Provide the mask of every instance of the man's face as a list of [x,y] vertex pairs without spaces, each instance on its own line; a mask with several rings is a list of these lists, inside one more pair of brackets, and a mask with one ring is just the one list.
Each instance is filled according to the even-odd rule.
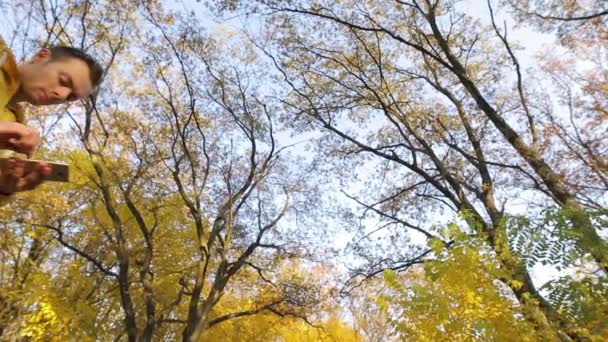
[[51,105],[74,101],[89,95],[92,89],[92,86],[89,75],[89,67],[85,62],[77,58],[69,57],[65,57],[57,59],[53,59],[49,50],[43,49],[36,54],[28,63],[23,65],[20,69],[21,87],[21,94],[24,100],[34,105]]

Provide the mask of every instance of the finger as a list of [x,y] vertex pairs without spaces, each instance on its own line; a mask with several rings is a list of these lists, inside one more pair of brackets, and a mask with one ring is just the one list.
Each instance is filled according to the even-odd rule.
[[50,175],[52,170],[50,165],[48,163],[44,162],[39,162],[36,167],[36,170],[44,177]]
[[18,191],[25,191],[34,189],[36,187],[44,181],[45,176],[36,169],[35,169],[20,179],[19,182]]
[[0,143],[1,148],[17,152],[19,152],[19,149],[20,141],[18,137],[14,138],[12,138],[4,140],[2,140],[2,143]]
[[33,138],[29,146],[28,154],[29,154],[30,158],[32,154],[37,151],[40,146],[41,142],[41,132],[39,129],[35,129]]
[[10,159],[6,160],[5,166],[3,170],[3,177],[7,179],[8,180],[16,181],[19,177],[17,177],[17,161],[12,158],[8,158]]
[[40,129],[34,129],[32,132],[32,141],[33,149],[36,150],[37,148],[41,143],[41,133]]
[[19,191],[23,191],[30,190],[36,187],[44,181],[46,177],[51,173],[51,168],[49,164],[45,162],[39,162],[32,171],[23,177],[20,181]]
[[27,156],[27,158],[31,158],[33,154],[35,151],[35,147],[29,146],[25,146],[21,152]]
[[17,185],[19,178],[15,176],[16,172],[15,173],[16,161],[11,158],[5,161],[2,166],[1,182],[2,192],[7,193],[13,193],[16,191]]
[[21,160],[12,158],[13,164],[12,173],[13,177],[17,178],[21,178],[24,176],[25,172],[25,162]]
[[27,128],[23,125],[15,122],[0,122],[0,138],[3,142],[7,142],[13,139],[19,139],[23,134],[24,129]]
[[40,142],[38,138],[37,137],[35,138],[25,139],[21,140],[15,144],[15,151],[25,154],[30,158],[31,156],[36,150]]
[[24,154],[28,157],[26,158],[31,158],[32,155],[34,151],[35,150],[33,146],[29,144],[21,142],[19,142],[14,145],[12,149],[16,152]]

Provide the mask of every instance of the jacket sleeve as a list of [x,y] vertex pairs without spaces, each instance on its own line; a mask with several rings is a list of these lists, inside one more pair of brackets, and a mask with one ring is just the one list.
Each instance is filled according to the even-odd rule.
[[[18,89],[19,85],[16,62],[12,53],[0,36],[0,122],[17,122],[24,123],[24,118],[20,109],[9,107],[10,100]],[[0,206],[4,205],[9,202],[12,196],[8,196],[0,195]],[[0,150],[0,157],[4,158],[14,155],[13,151],[4,150]]]

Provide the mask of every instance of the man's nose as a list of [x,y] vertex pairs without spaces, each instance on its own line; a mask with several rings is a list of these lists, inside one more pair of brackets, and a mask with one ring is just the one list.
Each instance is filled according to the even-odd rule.
[[67,87],[61,86],[57,86],[53,91],[53,97],[55,100],[59,100],[63,101],[67,99],[69,95],[71,90]]

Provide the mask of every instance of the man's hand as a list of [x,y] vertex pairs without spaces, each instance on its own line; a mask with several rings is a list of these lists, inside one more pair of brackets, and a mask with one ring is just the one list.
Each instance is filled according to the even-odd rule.
[[0,165],[0,195],[11,195],[16,192],[20,192],[34,189],[37,186],[42,183],[45,177],[49,175],[51,171],[51,169],[49,165],[43,162],[38,163],[32,170],[25,170],[25,162],[22,160],[10,158]]
[[13,122],[0,122],[0,149],[9,149],[19,153],[25,154],[30,157],[40,143],[40,134],[38,130],[29,128],[19,123]]

